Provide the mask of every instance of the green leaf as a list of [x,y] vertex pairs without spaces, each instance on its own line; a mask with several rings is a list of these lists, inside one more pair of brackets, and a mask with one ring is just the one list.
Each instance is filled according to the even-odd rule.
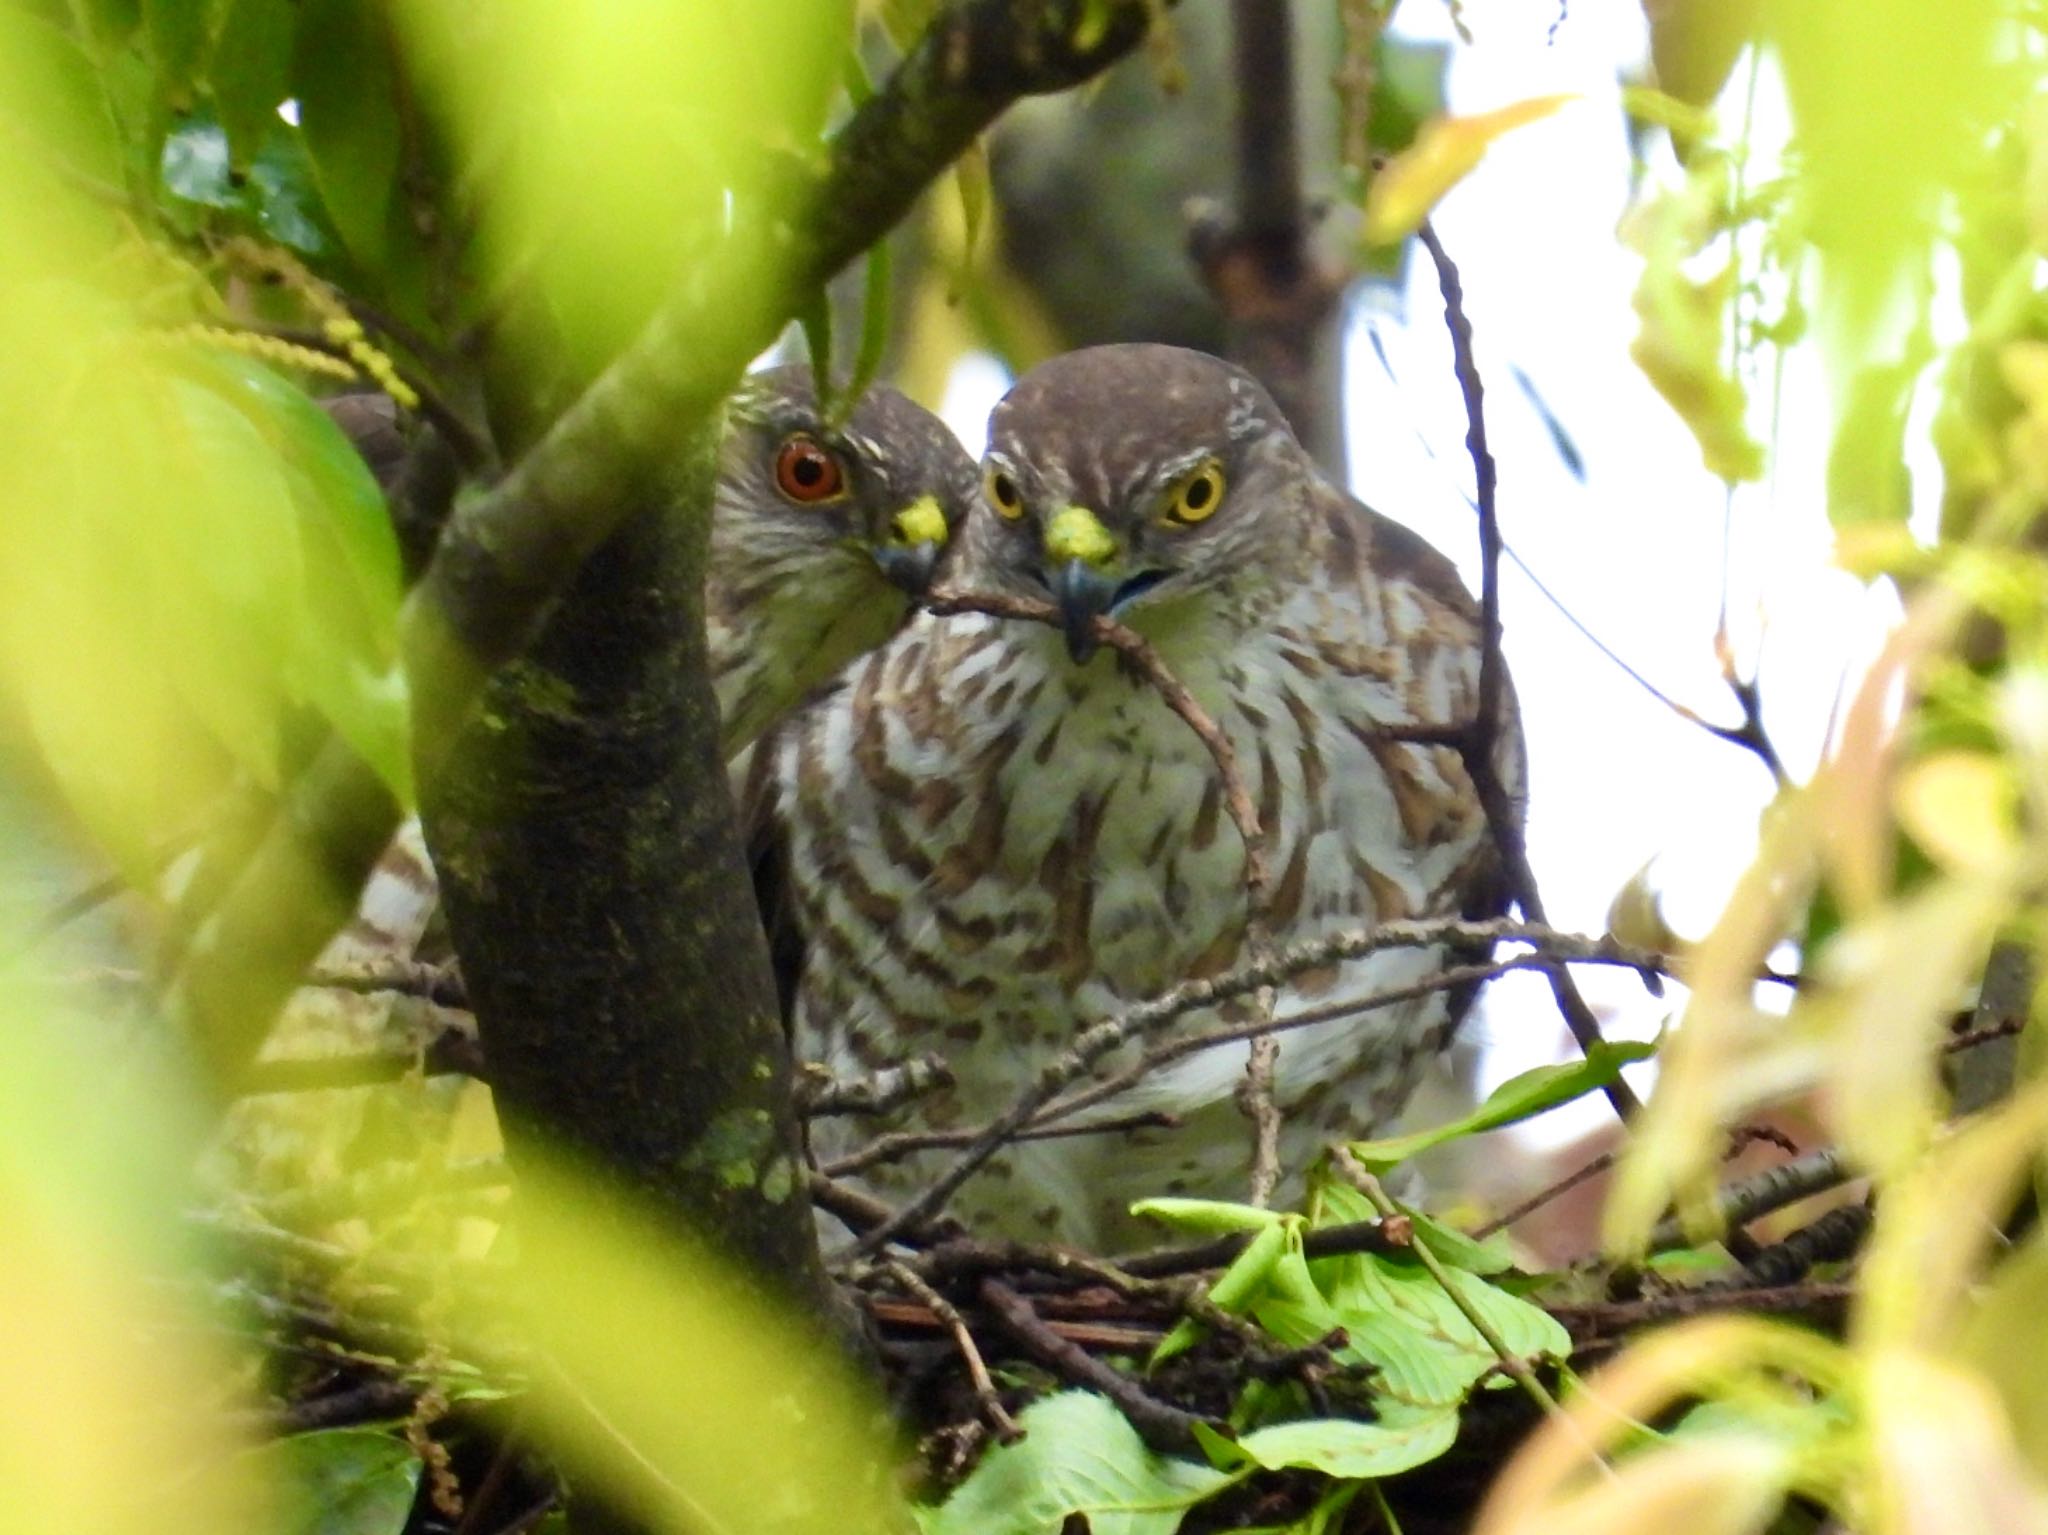
[[[1310,1266],[1348,1338],[1348,1352],[1379,1368],[1374,1394],[1414,1407],[1454,1405],[1498,1363],[1498,1356],[1435,1277],[1416,1262],[1373,1254],[1358,1254],[1317,1261]],[[1563,1357],[1570,1352],[1569,1334],[1545,1312],[1473,1274],[1452,1268],[1447,1275],[1460,1297],[1479,1312],[1516,1357]]]
[[1655,1056],[1658,1042],[1601,1041],[1581,1060],[1531,1069],[1504,1082],[1472,1113],[1444,1125],[1407,1135],[1353,1144],[1349,1150],[1367,1167],[1379,1173],[1434,1147],[1455,1139],[1517,1123],[1607,1087],[1620,1077],[1623,1066]]
[[[121,148],[108,105],[105,80],[75,38],[47,22],[9,7],[0,6],[0,128],[77,172],[116,187],[122,182]],[[18,174],[16,165],[9,164],[9,176]]]
[[184,201],[224,211],[256,231],[315,259],[329,254],[338,242],[322,221],[323,212],[300,135],[280,120],[273,121],[246,179],[238,182],[232,171],[230,149],[224,128],[204,111],[192,115],[165,138],[159,170],[165,189]]
[[972,263],[992,198],[991,172],[985,142],[977,137],[954,163],[952,174],[962,213],[963,229],[962,262]]
[[1512,1243],[1505,1232],[1498,1232],[1482,1243],[1411,1206],[1397,1201],[1397,1206],[1413,1223],[1415,1239],[1442,1262],[1458,1269],[1484,1276],[1506,1273],[1514,1267]]
[[296,1435],[249,1452],[249,1457],[285,1492],[286,1514],[274,1527],[279,1535],[397,1535],[405,1526],[415,1495],[422,1464],[407,1443],[391,1434],[353,1427]]
[[[1821,253],[1821,336],[1838,383],[1870,361],[1893,353],[1898,315],[1925,304],[1928,269],[1946,194],[1965,176],[1984,173],[1971,163],[1990,126],[2018,107],[2012,90],[2024,76],[1997,66],[2007,23],[1999,0],[1949,0],[1935,7],[1918,0],[1772,0],[1764,8],[1766,33],[1775,47],[1796,132],[1805,230]],[[1851,399],[1838,391],[1836,407],[1846,411]]]
[[141,23],[141,0],[75,0],[73,12],[82,18],[91,35],[92,46],[107,54],[124,47]]
[[186,111],[193,105],[195,89],[210,49],[217,6],[210,0],[142,0],[141,10],[150,56],[156,67],[159,97],[175,111]]
[[883,27],[898,49],[909,49],[939,10],[940,0],[882,0],[880,15]]
[[1236,1480],[1230,1473],[1153,1453],[1112,1404],[1092,1393],[1065,1392],[1035,1403],[1019,1420],[1027,1436],[1017,1443],[995,1447],[942,1506],[918,1511],[925,1535],[1059,1535],[1071,1516],[1085,1517],[1090,1535],[1173,1535],[1186,1509]]
[[1860,367],[1848,384],[1846,399],[1838,413],[1827,465],[1828,517],[1835,527],[1871,522],[1904,524],[1911,510],[1911,478],[1905,455],[1905,431],[1915,383],[1930,349],[1923,332],[1903,360]]
[[246,173],[259,154],[288,89],[295,13],[291,0],[228,0],[209,77],[215,113],[225,130],[236,170]]
[[[1396,1200],[1396,1208],[1412,1222],[1415,1240],[1446,1264],[1484,1275],[1502,1274],[1514,1267],[1512,1240],[1502,1231],[1482,1243],[1412,1206]],[[1329,1178],[1316,1189],[1317,1228],[1348,1225],[1375,1219],[1378,1213],[1367,1199],[1349,1184]]]
[[[1245,1312],[1253,1298],[1266,1287],[1271,1273],[1288,1246],[1289,1223],[1276,1222],[1260,1230],[1254,1238],[1212,1285],[1208,1299],[1221,1309],[1235,1313]],[[1183,1317],[1154,1350],[1147,1367],[1155,1367],[1189,1347],[1201,1337],[1203,1329],[1191,1319]]]
[[1133,1215],[1155,1217],[1194,1234],[1218,1235],[1259,1230],[1284,1222],[1288,1217],[1273,1211],[1249,1205],[1220,1201],[1175,1197],[1161,1197],[1137,1201],[1130,1207]]
[[381,490],[359,453],[331,416],[298,387],[262,363],[229,350],[193,353],[193,368],[209,377],[249,417],[275,449],[308,479],[319,512],[337,534],[347,573],[366,608],[379,614],[395,609],[404,587],[401,556]]
[[402,143],[394,64],[381,20],[381,7],[360,0],[310,0],[302,7],[291,73],[292,94],[299,100],[301,127],[326,210],[350,253],[371,270],[383,269]]
[[1365,1422],[1343,1419],[1315,1419],[1277,1425],[1248,1433],[1237,1442],[1240,1450],[1265,1469],[1303,1468],[1350,1480],[1392,1476],[1440,1457],[1455,1441],[1459,1416],[1453,1407],[1440,1408],[1384,1413],[1378,1421]]
[[184,370],[235,409],[260,436],[283,476],[305,580],[305,608],[277,658],[282,680],[291,693],[315,708],[407,804],[411,794],[405,691],[397,671],[396,613],[403,593],[400,555],[381,492],[359,455],[330,417],[297,387],[254,360],[226,350],[194,353]]
[[870,247],[866,257],[864,272],[861,332],[853,367],[839,408],[842,413],[850,412],[879,374],[888,348],[892,265],[887,236]]

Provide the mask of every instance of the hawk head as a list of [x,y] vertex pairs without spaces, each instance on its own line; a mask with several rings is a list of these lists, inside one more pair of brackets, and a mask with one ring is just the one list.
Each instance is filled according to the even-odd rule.
[[875,576],[912,597],[922,594],[974,492],[973,465],[943,422],[892,388],[871,386],[842,423],[829,424],[818,409],[809,365],[795,363],[749,375],[731,401],[719,475],[719,514],[740,525],[757,565],[778,567],[842,555],[854,571]]
[[1025,375],[995,409],[982,491],[994,515],[982,537],[984,576],[1011,591],[1050,597],[1060,606],[1072,657],[1085,662],[1095,649],[1092,618],[1107,613],[1155,634],[1229,596],[1242,596],[1274,580],[1286,562],[1274,555],[1299,534],[1301,514],[1316,474],[1267,392],[1243,370],[1204,354],[1164,345],[1124,344],[1079,350],[1047,362]]
[[870,387],[844,418],[829,421],[817,405],[808,365],[769,369],[746,378],[730,404],[716,483],[706,600],[712,664],[730,756],[853,659],[889,638],[925,589],[976,493],[976,466],[942,422],[892,388]]

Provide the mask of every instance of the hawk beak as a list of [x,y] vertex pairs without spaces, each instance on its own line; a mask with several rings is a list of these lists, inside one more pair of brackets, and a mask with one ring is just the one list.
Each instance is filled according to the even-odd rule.
[[1055,570],[1050,584],[1059,608],[1068,650],[1076,665],[1086,663],[1098,649],[1100,642],[1094,631],[1094,619],[1110,612],[1118,595],[1118,583],[1104,572],[1078,559],[1073,559]]
[[1094,632],[1094,618],[1108,613],[1118,596],[1119,583],[1110,572],[1121,551],[1095,511],[1074,504],[1061,507],[1047,522],[1043,540],[1044,554],[1052,574],[1048,584],[1058,602],[1070,656],[1078,666],[1091,658],[1099,644]]
[[926,593],[938,561],[945,548],[949,536],[945,517],[935,497],[922,496],[897,512],[891,520],[887,538],[870,549],[875,562],[887,580],[915,598]]

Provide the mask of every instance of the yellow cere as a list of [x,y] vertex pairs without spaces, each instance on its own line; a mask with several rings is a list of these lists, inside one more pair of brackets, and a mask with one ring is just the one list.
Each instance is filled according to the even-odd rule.
[[897,540],[909,546],[929,543],[942,546],[947,542],[948,530],[942,509],[934,496],[926,495],[918,498],[900,510],[892,520],[892,529]]
[[1059,509],[1047,524],[1044,536],[1044,549],[1054,563],[1063,565],[1076,560],[1098,567],[1106,564],[1119,553],[1116,541],[1092,510],[1078,505],[1068,505]]

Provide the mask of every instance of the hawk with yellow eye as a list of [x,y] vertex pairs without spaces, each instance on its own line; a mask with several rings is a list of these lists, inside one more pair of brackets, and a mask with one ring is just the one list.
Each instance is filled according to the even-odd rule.
[[[1262,387],[1234,366],[1172,347],[1133,345],[1088,349],[1046,363],[1023,378],[994,412],[981,507],[965,526],[950,585],[1055,600],[1065,631],[973,615],[920,618],[847,672],[837,692],[792,719],[775,744],[775,809],[785,828],[805,955],[794,1003],[797,1051],[847,1075],[932,1049],[950,1057],[956,1085],[900,1112],[890,1129],[976,1126],[1000,1111],[1082,1028],[1188,977],[1214,975],[1247,958],[1242,849],[1210,757],[1193,733],[1114,652],[1097,654],[1090,619],[1106,612],[1141,632],[1231,739],[1269,838],[1272,928],[1282,942],[1385,919],[1496,913],[1503,902],[1486,818],[1456,750],[1402,739],[1403,727],[1462,725],[1476,710],[1483,633],[1476,606],[1441,553],[1323,481]],[[1247,1058],[1241,1043],[1175,1060],[1082,1116],[1172,1115],[1174,1125],[1024,1142],[1008,1148],[955,1196],[954,1209],[971,1223],[1109,1248],[1134,1238],[1127,1205],[1146,1194],[1243,1198],[1251,1137],[1232,1100]],[[1370,1133],[1397,1114],[1428,1061],[1446,1046],[1469,996],[1434,992],[1283,1033],[1276,1077],[1285,1170],[1296,1178],[1322,1143]],[[1278,995],[1279,1016],[1421,981],[1447,964],[1443,950],[1391,950],[1298,977]],[[875,1191],[900,1200],[930,1181],[947,1151],[868,1169]],[[1496,737],[1498,771],[1518,806],[1525,774],[1515,704],[1506,696]],[[824,1163],[854,1148],[845,1122],[820,1122],[814,1149]],[[1184,1036],[1241,1016],[1228,1007],[1179,1021]]]

